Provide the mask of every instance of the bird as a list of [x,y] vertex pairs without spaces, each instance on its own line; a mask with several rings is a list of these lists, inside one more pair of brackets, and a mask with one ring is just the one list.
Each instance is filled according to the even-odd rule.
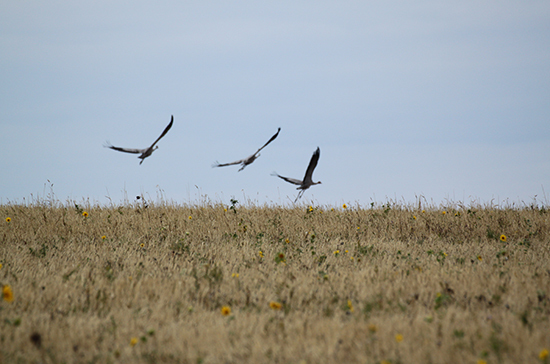
[[300,191],[295,201],[296,202],[303,195],[304,191],[311,187],[312,185],[321,184],[321,181],[315,182],[312,179],[313,172],[317,165],[320,155],[320,149],[318,146],[316,150],[313,154],[311,158],[305,174],[303,180],[296,179],[282,176],[274,172],[270,175],[276,176],[288,182],[300,186],[295,189],[299,189]]
[[246,158],[229,163],[220,164],[217,160],[212,166],[213,167],[211,168],[228,166],[233,165],[240,164],[243,166],[237,171],[239,172],[243,170],[246,166],[252,163],[260,156],[259,152],[275,139],[278,135],[281,129],[280,127],[279,127],[277,132],[260,148],[253,154],[249,156]]
[[152,145],[146,148],[142,149],[116,147],[112,145],[108,142],[104,145],[104,147],[119,151],[128,153],[141,154],[141,155],[137,157],[141,159],[140,165],[143,163],[144,159],[150,156],[159,146],[155,146],[161,138],[165,136],[172,126],[174,118],[172,114],[171,120],[167,127],[166,127],[162,133],[155,141]]

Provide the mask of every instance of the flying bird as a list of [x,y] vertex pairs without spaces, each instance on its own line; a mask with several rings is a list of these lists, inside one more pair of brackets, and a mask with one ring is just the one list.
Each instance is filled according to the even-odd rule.
[[294,178],[285,177],[280,175],[275,172],[270,175],[276,176],[288,182],[300,186],[295,189],[301,190],[296,198],[295,202],[303,195],[304,191],[313,185],[321,184],[321,181],[315,182],[312,179],[313,172],[317,165],[320,155],[320,150],[319,146],[313,154],[310,161],[305,174],[303,180],[294,179]]
[[244,159],[238,160],[230,163],[220,164],[220,163],[216,161],[212,166],[213,168],[217,167],[221,167],[239,164],[243,165],[242,166],[238,171],[240,172],[242,170],[248,165],[252,163],[260,156],[259,152],[275,139],[278,135],[281,129],[279,126],[277,133],[272,136],[266,143],[253,154]]
[[142,149],[124,148],[120,147],[116,147],[112,145],[108,142],[103,146],[111,149],[123,152],[137,154],[142,154],[137,158],[141,158],[140,165],[143,163],[144,159],[150,156],[159,146],[155,146],[161,138],[165,136],[172,126],[174,121],[173,114],[170,122],[161,134],[152,145],[147,148]]

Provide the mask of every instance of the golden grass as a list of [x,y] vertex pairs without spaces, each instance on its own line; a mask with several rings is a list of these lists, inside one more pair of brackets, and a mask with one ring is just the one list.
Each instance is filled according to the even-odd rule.
[[0,363],[386,363],[511,363],[547,361],[550,344],[550,215],[545,209],[433,208],[424,212],[408,207],[389,205],[368,209],[353,207],[243,207],[206,204],[202,206],[150,206],[92,207],[4,205],[0,207],[0,285],[11,287],[13,302],[0,301]]

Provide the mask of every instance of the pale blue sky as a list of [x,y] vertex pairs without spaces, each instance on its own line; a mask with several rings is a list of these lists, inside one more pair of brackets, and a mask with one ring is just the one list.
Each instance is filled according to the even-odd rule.
[[[50,192],[49,181],[58,200],[123,203],[125,192],[131,201],[140,193],[156,202],[160,190],[167,201],[185,203],[200,200],[202,195],[218,203],[245,197],[257,203],[287,204],[296,197],[296,187],[269,175],[273,172],[301,179],[313,152],[319,145],[322,154],[313,178],[323,182],[304,193],[304,203],[327,204],[384,202],[389,199],[413,203],[420,194],[435,205],[446,201],[531,203],[533,199],[548,204],[550,191],[550,1],[431,1],[315,1],[296,2],[218,1],[203,2],[171,1],[152,2],[93,1],[3,2],[0,17],[0,203],[23,202]],[[118,146],[143,148],[154,141],[171,119],[174,114],[174,127],[159,143],[159,149],[140,166],[136,155],[117,152],[101,147],[106,140]],[[255,162],[240,173],[237,166],[211,169],[213,161],[227,162],[246,157],[267,141],[281,127],[280,135]]]

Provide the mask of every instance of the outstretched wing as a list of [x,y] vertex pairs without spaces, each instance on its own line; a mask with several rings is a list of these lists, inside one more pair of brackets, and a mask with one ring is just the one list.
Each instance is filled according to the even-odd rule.
[[276,139],[281,129],[280,127],[279,127],[277,132],[260,148],[254,154],[254,155],[258,153],[269,144],[275,139]]
[[139,154],[143,153],[146,149],[142,149],[130,148],[117,147],[112,145],[107,142],[108,143],[104,144],[104,147],[119,151],[128,153]]
[[167,127],[166,127],[162,133],[156,140],[149,148],[153,148],[158,141],[167,134],[167,133],[170,129],[172,127],[174,118],[172,114],[171,119],[171,120]]
[[238,160],[233,162],[221,164],[220,163],[216,161],[212,166],[212,168],[219,167],[234,165],[243,163],[244,160]]
[[313,172],[317,165],[320,155],[320,149],[318,146],[316,150],[313,154],[310,161],[304,177],[304,184],[311,184],[312,182],[312,178]]
[[293,178],[281,176],[274,172],[274,173],[270,174],[273,176],[276,176],[290,183],[297,185],[302,185],[302,181]]

